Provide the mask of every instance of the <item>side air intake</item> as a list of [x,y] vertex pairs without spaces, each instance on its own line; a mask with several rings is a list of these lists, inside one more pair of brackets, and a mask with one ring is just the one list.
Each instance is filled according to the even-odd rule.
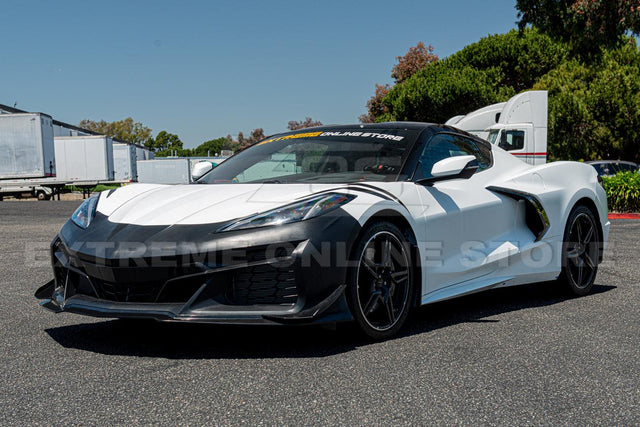
[[535,241],[541,240],[549,228],[550,224],[547,214],[539,199],[535,195],[522,191],[499,187],[493,186],[489,186],[487,190],[510,197],[516,200],[524,200],[526,205],[525,216],[525,220],[528,227],[536,237]]

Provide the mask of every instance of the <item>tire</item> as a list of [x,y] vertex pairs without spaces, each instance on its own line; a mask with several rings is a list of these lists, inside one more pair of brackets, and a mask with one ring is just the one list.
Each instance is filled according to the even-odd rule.
[[564,233],[562,249],[562,270],[558,280],[570,292],[575,295],[582,296],[588,294],[592,288],[597,274],[600,244],[599,239],[598,223],[590,209],[583,205],[577,205],[570,213]]
[[346,295],[350,310],[360,331],[369,337],[378,340],[386,339],[396,334],[403,326],[409,313],[413,294],[414,276],[411,254],[411,246],[399,228],[390,222],[377,222],[366,228],[357,244],[352,257],[354,264],[349,271]]
[[38,201],[44,201],[49,199],[49,197],[46,193],[42,191],[38,191],[36,195]]

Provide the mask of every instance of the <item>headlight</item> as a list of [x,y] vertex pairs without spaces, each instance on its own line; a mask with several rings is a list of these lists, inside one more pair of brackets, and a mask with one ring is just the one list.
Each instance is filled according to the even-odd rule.
[[319,216],[329,212],[354,199],[357,196],[335,193],[327,193],[306,199],[265,212],[245,218],[224,226],[217,230],[219,232],[277,225],[291,223],[305,220]]
[[85,229],[89,226],[95,215],[97,205],[99,196],[99,193],[98,193],[85,200],[76,210],[72,215],[71,219],[75,224],[84,229]]

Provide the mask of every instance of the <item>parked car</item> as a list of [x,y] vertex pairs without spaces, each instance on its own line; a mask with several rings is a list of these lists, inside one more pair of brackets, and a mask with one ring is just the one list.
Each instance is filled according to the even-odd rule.
[[621,172],[629,171],[636,172],[640,171],[640,165],[629,161],[613,160],[601,160],[599,161],[590,161],[586,162],[595,168],[599,176],[611,176]]
[[105,317],[136,317],[172,321],[248,324],[293,324],[354,321],[365,334],[379,340],[399,332],[411,308],[489,289],[553,280],[578,296],[588,293],[593,285],[609,230],[606,195],[593,168],[580,162],[560,162],[533,166],[484,140],[450,126],[401,122],[320,127],[274,135],[240,152],[200,177],[195,185],[134,184],[98,194],[82,203],[51,244],[54,279],[35,292],[48,309]]

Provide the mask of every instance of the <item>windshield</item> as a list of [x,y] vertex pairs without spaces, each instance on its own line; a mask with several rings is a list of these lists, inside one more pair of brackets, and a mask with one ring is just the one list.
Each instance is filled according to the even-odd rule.
[[419,130],[394,129],[360,129],[356,128],[352,130],[300,132],[273,136],[256,144],[224,162],[199,180],[199,183],[297,183],[305,182],[332,183],[344,183],[362,181],[396,181],[410,148],[417,137]]
[[491,144],[495,144],[496,139],[500,131],[499,129],[494,129],[489,132],[487,139],[487,141],[491,143]]

